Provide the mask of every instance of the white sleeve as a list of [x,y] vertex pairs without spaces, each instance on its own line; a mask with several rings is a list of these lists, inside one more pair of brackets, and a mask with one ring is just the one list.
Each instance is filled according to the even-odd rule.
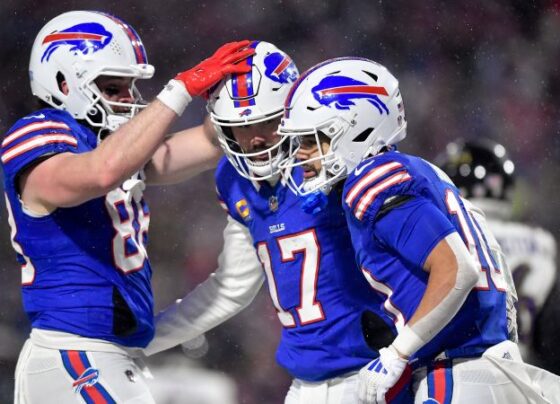
[[[445,237],[445,240],[455,256],[457,264],[457,270],[455,283],[449,290],[446,296],[442,299],[440,303],[427,313],[412,326],[407,325],[401,329],[392,344],[400,354],[411,356],[427,343],[450,322],[460,309],[474,286],[475,286],[478,279],[478,273],[473,257],[469,252],[461,237],[456,231]],[[430,287],[430,280],[427,285]],[[433,287],[439,287],[435,284]]]
[[156,333],[154,338],[144,350],[144,355],[150,355],[170,348],[197,337],[227,320],[242,310],[251,303],[261,287],[264,280],[264,274],[252,242],[252,238],[247,228],[228,216],[228,222],[224,232],[224,247],[218,259],[218,268],[208,279],[199,285],[181,300],[160,312],[156,317]]

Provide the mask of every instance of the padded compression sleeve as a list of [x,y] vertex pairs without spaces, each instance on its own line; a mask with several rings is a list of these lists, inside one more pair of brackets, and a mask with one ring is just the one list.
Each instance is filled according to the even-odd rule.
[[224,231],[224,247],[218,259],[218,268],[209,278],[178,302],[159,313],[156,317],[156,336],[144,350],[144,354],[151,355],[170,348],[197,337],[227,320],[242,310],[250,304],[260,289],[264,280],[264,274],[252,243],[252,239],[247,228],[228,216],[228,223]]

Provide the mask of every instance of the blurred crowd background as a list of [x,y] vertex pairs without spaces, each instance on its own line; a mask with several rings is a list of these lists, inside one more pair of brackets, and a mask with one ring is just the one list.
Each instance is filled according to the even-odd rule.
[[[548,228],[558,240],[560,233],[560,67],[560,1],[532,0],[476,0],[448,2],[441,0],[270,0],[205,0],[161,1],[137,0],[57,1],[3,0],[0,4],[0,132],[5,132],[18,118],[35,108],[27,76],[28,59],[35,35],[44,24],[59,13],[75,9],[97,9],[120,16],[138,31],[147,49],[149,60],[157,69],[152,81],[140,84],[144,97],[151,100],[170,78],[208,56],[224,42],[246,38],[270,41],[291,55],[301,71],[328,58],[349,55],[366,57],[385,64],[399,79],[409,123],[408,136],[400,149],[433,160],[449,141],[459,138],[489,137],[504,144],[516,166],[521,185],[516,195],[516,214],[524,220]],[[158,385],[163,403],[209,403],[227,399],[210,398],[218,389],[238,403],[282,403],[291,378],[275,364],[274,354],[281,331],[265,287],[247,310],[208,334],[209,350],[202,358],[190,359],[178,348],[150,359],[154,373],[163,372]],[[153,263],[156,310],[160,310],[196,286],[214,270],[221,247],[225,215],[215,199],[212,171],[178,186],[148,189],[147,198],[152,211],[149,252]],[[19,269],[9,242],[9,230],[2,197],[0,216],[0,403],[11,402],[15,361],[30,328],[21,307]],[[205,116],[204,103],[196,100],[178,122],[175,130],[199,124]],[[558,372],[560,358],[552,358],[548,367]]]

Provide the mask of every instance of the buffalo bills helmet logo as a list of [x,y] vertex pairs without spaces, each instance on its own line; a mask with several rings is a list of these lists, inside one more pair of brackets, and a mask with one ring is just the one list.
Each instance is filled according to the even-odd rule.
[[248,116],[252,114],[252,110],[248,108],[239,113],[239,116],[242,117]]
[[265,75],[272,80],[278,83],[285,84],[296,81],[298,77],[298,72],[296,67],[292,60],[285,54],[278,52],[274,52],[264,57],[264,63],[266,68]]
[[78,393],[85,387],[90,387],[94,385],[98,382],[99,378],[99,372],[97,369],[89,367],[74,381],[72,386],[74,387],[76,393]]
[[96,52],[108,45],[113,37],[112,33],[108,31],[99,23],[83,23],[71,27],[61,31],[57,31],[48,35],[43,39],[42,44],[50,44],[42,55],[41,62],[46,61],[48,62],[51,55],[61,46],[66,45],[71,46],[69,51],[75,53],[80,52],[84,55]]
[[378,95],[388,96],[387,90],[383,87],[370,85],[353,79],[349,77],[341,76],[328,76],[321,80],[312,90],[315,99],[321,104],[330,107],[333,105],[336,109],[343,110],[347,110],[355,104],[354,100],[361,99],[365,99],[370,103],[376,107],[381,115],[384,111],[389,115],[389,111],[385,103],[379,99]]

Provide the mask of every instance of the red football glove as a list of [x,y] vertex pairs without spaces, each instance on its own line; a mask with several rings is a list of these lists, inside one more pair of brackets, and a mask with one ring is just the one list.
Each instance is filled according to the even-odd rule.
[[252,42],[248,40],[228,43],[222,46],[210,57],[204,60],[194,67],[177,75],[174,79],[182,82],[191,96],[195,96],[204,95],[207,90],[224,78],[228,74],[249,72],[250,68],[247,63],[239,63],[248,57],[254,54],[255,50],[251,48],[245,48]]

